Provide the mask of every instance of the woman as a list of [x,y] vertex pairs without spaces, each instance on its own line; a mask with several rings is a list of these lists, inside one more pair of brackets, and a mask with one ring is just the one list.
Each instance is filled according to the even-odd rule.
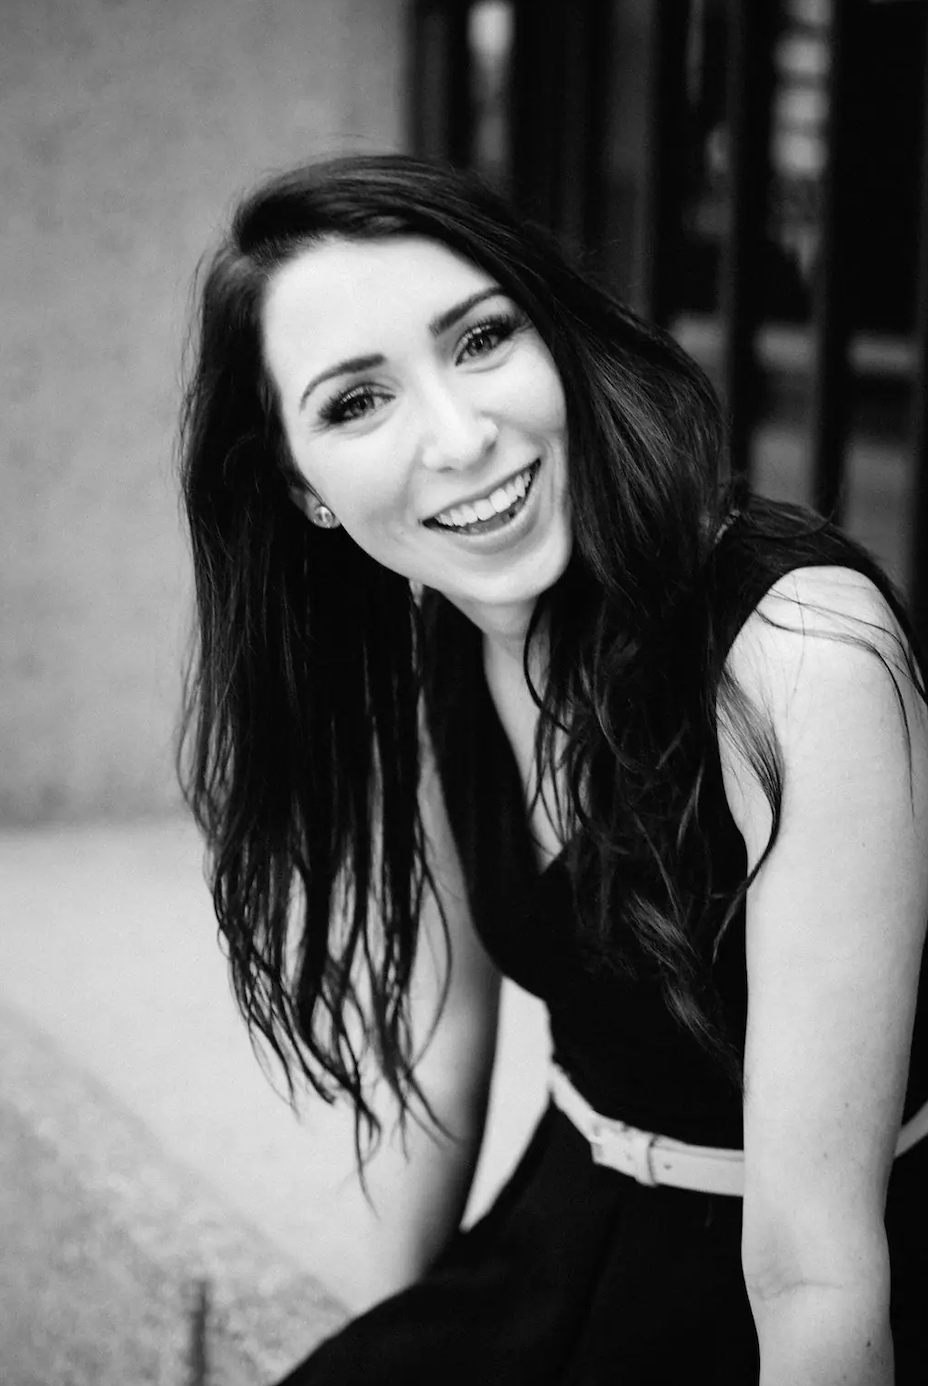
[[[387,1187],[367,1164],[377,1209],[405,1230],[391,1293],[321,1346],[287,1382],[665,1383],[684,1379],[776,1386],[913,1382],[927,1360],[928,988],[920,979],[928,890],[928,746],[924,691],[907,618],[889,582],[864,551],[814,515],[719,484],[725,432],[706,378],[669,337],[638,320],[472,178],[400,156],[328,161],[276,178],[244,202],[203,283],[199,346],[184,417],[184,487],[197,576],[199,644],[187,695],[185,789],[210,846],[216,908],[243,1013],[293,1073],[356,1107],[359,1160],[398,1112],[408,1157]],[[512,1179],[487,1215],[466,1233],[457,1231],[482,1133],[502,973],[546,1000],[553,1039],[552,1099]]]

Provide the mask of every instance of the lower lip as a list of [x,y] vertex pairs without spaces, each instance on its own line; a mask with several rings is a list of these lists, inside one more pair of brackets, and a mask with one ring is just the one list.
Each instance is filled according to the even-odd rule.
[[492,552],[505,548],[522,538],[532,523],[539,504],[541,462],[536,467],[530,489],[521,507],[512,518],[503,525],[490,531],[469,533],[430,525],[433,532],[449,538],[462,545],[485,552]]

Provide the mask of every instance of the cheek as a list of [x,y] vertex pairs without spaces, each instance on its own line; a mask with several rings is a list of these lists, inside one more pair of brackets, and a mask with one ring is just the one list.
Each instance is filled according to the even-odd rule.
[[518,396],[526,424],[539,432],[558,434],[566,431],[566,402],[560,378],[547,356],[533,362],[531,368],[524,372],[518,388]]
[[356,531],[357,538],[367,531],[395,518],[404,511],[406,496],[402,480],[388,464],[389,458],[379,454],[376,449],[357,447],[353,449],[304,449],[296,459],[299,470],[309,484],[332,509],[347,528]]

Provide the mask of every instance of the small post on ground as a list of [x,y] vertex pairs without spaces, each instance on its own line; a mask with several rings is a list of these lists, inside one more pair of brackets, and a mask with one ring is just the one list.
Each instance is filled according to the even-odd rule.
[[189,1313],[188,1359],[189,1363],[188,1386],[208,1386],[209,1372],[207,1339],[210,1308],[210,1285],[207,1279],[198,1279],[193,1286],[192,1302]]

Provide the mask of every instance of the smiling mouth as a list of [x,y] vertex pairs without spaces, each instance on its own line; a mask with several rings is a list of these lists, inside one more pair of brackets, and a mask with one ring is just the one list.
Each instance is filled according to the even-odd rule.
[[540,461],[536,460],[505,485],[496,489],[486,497],[473,503],[450,508],[423,522],[427,527],[463,535],[489,533],[510,523],[524,507],[540,467]]

